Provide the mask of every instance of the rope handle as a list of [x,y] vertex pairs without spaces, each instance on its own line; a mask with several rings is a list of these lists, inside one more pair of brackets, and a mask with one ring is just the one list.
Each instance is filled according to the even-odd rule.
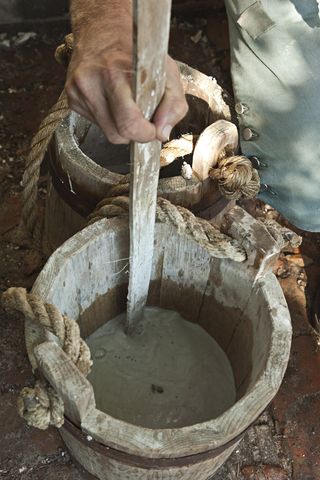
[[[208,251],[213,256],[217,258],[228,258],[238,262],[242,262],[246,260],[247,256],[245,250],[238,241],[223,233],[208,221],[197,217],[187,209],[173,204],[164,198],[158,197],[156,212],[156,222],[162,223],[176,227],[179,234],[187,235]],[[109,197],[101,201],[97,206],[93,213],[89,216],[87,225],[90,225],[104,218],[111,218],[119,216],[128,216],[129,212],[129,196],[117,196],[115,197]]]
[[[89,374],[92,364],[91,356],[89,347],[81,337],[78,323],[65,315],[62,315],[54,305],[45,302],[38,296],[32,293],[27,293],[26,289],[11,287],[1,295],[1,305],[8,314],[18,314],[23,316],[25,320],[33,322],[42,327],[48,332],[55,335],[60,346],[84,376]],[[25,419],[28,425],[44,430],[51,425],[60,428],[64,421],[64,406],[62,400],[48,382],[41,378],[36,381],[34,388],[25,387],[22,390],[17,401],[18,411],[21,417]],[[31,362],[33,369],[37,371],[37,365],[35,357],[32,352]],[[35,345],[31,345],[33,350]]]

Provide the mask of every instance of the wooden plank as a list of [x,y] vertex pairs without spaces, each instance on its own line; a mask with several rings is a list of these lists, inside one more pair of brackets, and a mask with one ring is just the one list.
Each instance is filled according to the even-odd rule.
[[242,208],[236,205],[225,214],[224,219],[221,225],[221,231],[226,234],[239,241],[240,245],[245,248],[248,257],[246,262],[241,265],[246,269],[252,277],[252,281],[269,273],[273,268],[278,258],[280,251],[279,247],[276,241],[269,232],[266,226],[261,222],[254,218]]
[[80,372],[72,361],[59,346],[52,342],[45,342],[35,348],[34,353],[38,363],[39,368],[47,380],[55,389],[64,402],[65,412],[66,416],[74,423],[79,426],[82,420],[91,410],[95,408],[95,400],[92,386],[89,382]]
[[[213,260],[208,252],[187,236],[182,234],[177,236],[175,227],[170,227],[172,233],[167,238],[165,245],[164,257],[162,267],[162,278],[160,292],[160,298],[159,307],[179,312],[183,318],[191,322],[197,323],[203,300],[203,296],[206,290],[211,267]],[[167,225],[157,225],[157,232],[162,232],[163,238],[166,235]]]
[[[147,144],[133,143],[131,151],[131,169],[132,179],[130,195],[130,271],[128,297],[127,331],[130,332],[133,326],[140,318],[147,299],[151,274],[153,251],[155,216],[161,145],[159,141],[155,141]],[[169,36],[171,0],[135,0],[134,5],[135,48],[134,59],[135,70],[134,88],[135,100],[146,118],[151,119],[153,114],[163,95],[166,77],[165,70]]]

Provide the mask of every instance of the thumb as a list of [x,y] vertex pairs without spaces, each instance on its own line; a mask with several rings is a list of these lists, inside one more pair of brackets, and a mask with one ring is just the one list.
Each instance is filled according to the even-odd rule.
[[156,128],[156,134],[158,139],[163,142],[168,141],[172,129],[178,122],[184,118],[188,110],[188,105],[184,94],[179,71],[177,66],[174,60],[168,57],[166,89],[163,97],[153,118],[153,122]]

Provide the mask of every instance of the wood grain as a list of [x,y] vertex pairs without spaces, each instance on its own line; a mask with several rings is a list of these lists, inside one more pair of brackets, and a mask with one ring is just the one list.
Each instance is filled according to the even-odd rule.
[[72,361],[59,346],[52,342],[44,342],[35,348],[34,353],[41,371],[45,377],[55,389],[64,402],[65,413],[75,424],[79,424],[82,420],[95,406],[95,401],[93,389],[90,383],[79,371]]
[[101,480],[198,480],[208,480],[227,458],[235,447],[230,447],[223,452],[219,458],[199,461],[198,463],[182,467],[158,468],[156,466],[152,468],[143,468],[133,465],[129,455],[127,461],[116,460],[106,456],[90,447],[90,442],[83,443],[63,426],[60,431],[62,437],[67,445],[71,455],[91,473]]
[[[127,321],[127,330],[129,333],[140,318],[147,299],[152,265],[156,201],[160,162],[161,143],[157,141],[146,144],[133,143],[131,155],[131,171],[132,177],[130,193],[130,270],[128,296]],[[134,85],[134,95],[137,104],[146,118],[150,120],[164,93],[166,77],[166,62],[168,47],[171,5],[171,0],[135,0],[134,5],[134,29],[136,33],[134,55],[135,74]]]

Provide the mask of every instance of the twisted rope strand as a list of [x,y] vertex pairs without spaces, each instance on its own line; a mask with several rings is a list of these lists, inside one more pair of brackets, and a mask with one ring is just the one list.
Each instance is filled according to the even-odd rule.
[[[208,221],[198,218],[187,209],[173,204],[169,201],[163,198],[159,197],[157,201],[156,214],[156,222],[163,223],[174,226],[177,228],[179,234],[184,234],[190,237],[200,245],[204,247],[211,255],[217,258],[229,258],[239,262],[245,261],[247,257],[245,251],[236,240],[222,233]],[[99,203],[94,211],[88,218],[88,224],[90,225],[103,218],[111,218],[117,216],[128,216],[129,212],[129,197],[116,197],[114,198],[108,198]]]
[[32,235],[38,246],[41,246],[42,232],[43,226],[38,214],[37,202],[38,192],[38,183],[40,175],[40,168],[46,151],[56,129],[61,122],[70,112],[68,104],[68,100],[65,91],[63,91],[58,101],[50,111],[46,118],[42,122],[38,130],[31,143],[30,149],[26,161],[26,165],[23,177],[23,191],[22,195],[23,201],[22,214],[22,218],[28,230]]
[[62,315],[56,307],[43,301],[40,297],[32,293],[28,294],[24,288],[18,288],[12,287],[2,294],[1,302],[6,312],[11,313],[17,313],[22,314],[24,318],[40,325],[55,335],[59,340],[61,347],[84,375],[88,375],[92,363],[90,359],[90,354],[88,346],[84,347],[85,343],[80,336],[80,331],[78,323],[65,315]]
[[[44,302],[41,298],[34,294],[28,294],[24,288],[14,288],[12,287],[2,294],[1,303],[5,311],[10,314],[17,313],[21,314],[27,320],[36,323],[55,335],[58,339],[61,347],[77,367],[82,374],[87,376],[90,371],[92,363],[91,356],[89,348],[85,342],[80,336],[80,330],[77,322],[64,315],[62,315],[54,305]],[[19,414],[26,420],[29,425],[42,429],[46,429],[50,424],[60,428],[63,423],[64,406],[62,401],[52,387],[45,380],[38,380],[33,389],[27,387],[22,390],[17,403]]]

